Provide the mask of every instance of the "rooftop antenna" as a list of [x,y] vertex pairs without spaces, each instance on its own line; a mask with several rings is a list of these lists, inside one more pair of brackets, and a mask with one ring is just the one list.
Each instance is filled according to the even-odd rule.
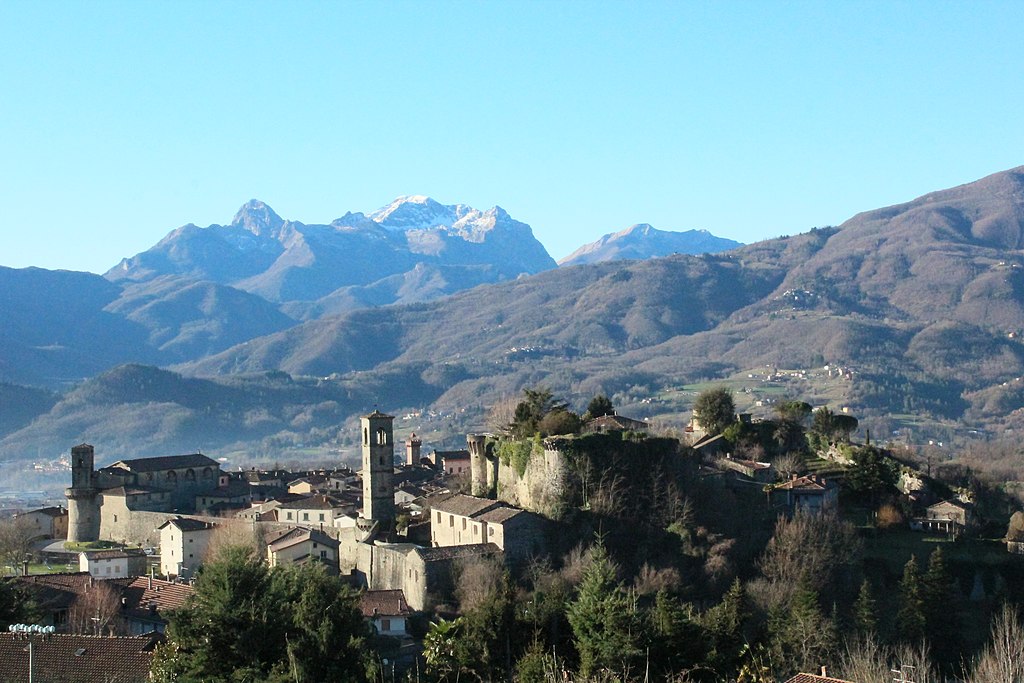
[[891,673],[894,674],[893,683],[915,683],[912,677],[915,671],[915,667],[911,665],[900,665],[900,669],[890,669]]

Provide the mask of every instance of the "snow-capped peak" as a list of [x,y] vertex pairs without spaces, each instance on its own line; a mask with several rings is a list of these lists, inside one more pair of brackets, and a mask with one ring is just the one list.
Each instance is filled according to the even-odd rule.
[[398,197],[388,205],[368,214],[368,218],[385,227],[401,230],[416,229],[424,229],[441,226],[449,226],[458,220],[457,206],[445,206],[424,195],[409,195]]
[[272,208],[263,202],[252,198],[240,208],[232,220],[232,225],[243,227],[258,236],[267,235],[272,235],[278,231],[285,221],[274,212]]

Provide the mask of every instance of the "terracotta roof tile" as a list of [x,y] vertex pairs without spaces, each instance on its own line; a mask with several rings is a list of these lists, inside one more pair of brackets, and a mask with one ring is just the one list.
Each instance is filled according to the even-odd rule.
[[397,616],[411,614],[412,610],[406,601],[402,590],[369,590],[362,595],[360,601],[360,608],[364,617],[383,616]]
[[[116,637],[52,634],[44,636],[35,636],[33,643],[33,674],[36,681],[60,681],[64,683],[92,683],[96,681],[116,680],[120,683],[143,683],[149,680],[153,649],[158,639],[152,636]],[[0,662],[3,662],[5,680],[28,680],[28,668],[27,637],[0,631]]]
[[200,453],[195,454],[164,456],[122,460],[115,462],[112,466],[122,465],[133,472],[148,472],[173,469],[212,467],[219,468],[219,464],[214,460]]

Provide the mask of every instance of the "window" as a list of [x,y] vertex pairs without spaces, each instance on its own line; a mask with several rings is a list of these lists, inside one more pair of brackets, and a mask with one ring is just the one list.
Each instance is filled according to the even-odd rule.
[[479,530],[480,529],[476,526],[473,527],[473,532],[474,536],[477,535],[478,535]]
[[462,528],[464,531],[467,527],[467,521],[464,517],[462,520]]
[[308,513],[303,513],[303,521],[309,521],[309,513],[307,512]]
[[437,511],[437,522],[440,523],[441,523],[441,512],[439,511]]
[[194,555],[190,553],[189,556],[190,560],[191,559],[195,556]]
[[325,522],[325,517],[324,513],[320,513],[319,516],[319,521],[323,522],[324,520]]
[[449,525],[450,527],[454,527],[454,515],[449,515]]
[[313,544],[312,544],[314,549],[318,547],[318,546],[317,542],[313,542]]
[[290,510],[288,513],[287,511],[287,518],[288,520],[292,520],[293,518],[293,514]]
[[326,559],[327,557],[327,551],[325,550],[321,550],[320,552],[320,556],[322,559]]
[[494,534],[494,530],[493,528],[489,528],[488,531],[488,535],[493,536]]
[[188,540],[189,543],[193,543],[194,539],[191,538],[189,539]]
[[113,517],[113,521],[116,523],[118,520],[118,518],[116,514]]
[[381,619],[381,625],[382,631],[386,632],[391,630],[391,624],[390,619]]

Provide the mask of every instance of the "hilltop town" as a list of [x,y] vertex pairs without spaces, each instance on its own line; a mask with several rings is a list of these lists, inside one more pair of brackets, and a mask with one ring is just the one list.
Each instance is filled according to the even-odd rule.
[[[139,672],[159,669],[152,655],[181,638],[173,623],[197,604],[190,596],[203,584],[206,563],[222,567],[234,546],[254,547],[264,571],[314,571],[350,587],[368,633],[382,639],[394,671],[469,671],[482,678],[528,680],[515,667],[554,667],[557,660],[530,649],[530,642],[548,641],[562,664],[590,677],[607,670],[631,681],[643,659],[636,647],[688,629],[695,641],[678,643],[642,664],[670,675],[705,676],[679,680],[726,680],[732,670],[760,662],[736,639],[755,638],[777,674],[853,666],[836,651],[839,643],[867,637],[884,649],[908,641],[903,630],[912,628],[935,647],[960,637],[962,647],[981,647],[986,628],[967,624],[965,606],[995,613],[1000,600],[1015,597],[1024,543],[1024,512],[1007,521],[1014,506],[976,483],[959,487],[946,473],[927,473],[900,454],[851,440],[858,420],[795,400],[778,401],[769,420],[736,413],[730,392],[721,388],[701,394],[685,434],[654,435],[648,423],[616,414],[610,401],[598,396],[581,419],[543,390],[528,390],[503,434],[468,434],[464,450],[431,450],[414,434],[396,444],[393,417],[376,410],[360,419],[361,469],[223,471],[218,462],[200,453],[122,460],[98,468],[93,444],[72,446],[67,505],[26,512],[6,524],[30,530],[38,565],[2,558],[22,575],[12,580],[38,607],[35,618],[68,636],[100,638],[112,654],[119,647],[148,654],[133,659]],[[580,603],[592,589],[627,613],[628,623],[584,637]],[[488,641],[504,655],[463,652],[440,658],[433,650],[441,637]],[[918,622],[903,613],[917,564],[928,554],[929,589],[918,596]],[[507,627],[475,621],[502,603],[509,610]],[[901,613],[891,618],[874,605],[889,593],[897,595]],[[585,638],[627,638],[620,651],[604,652]],[[928,602],[940,599],[957,606],[937,621]],[[665,610],[676,615],[660,625],[642,625]],[[515,639],[503,631],[514,623],[524,630]],[[1003,532],[1004,546],[981,540]],[[933,652],[939,666],[949,666],[948,655]],[[797,647],[812,632],[813,644]]]

